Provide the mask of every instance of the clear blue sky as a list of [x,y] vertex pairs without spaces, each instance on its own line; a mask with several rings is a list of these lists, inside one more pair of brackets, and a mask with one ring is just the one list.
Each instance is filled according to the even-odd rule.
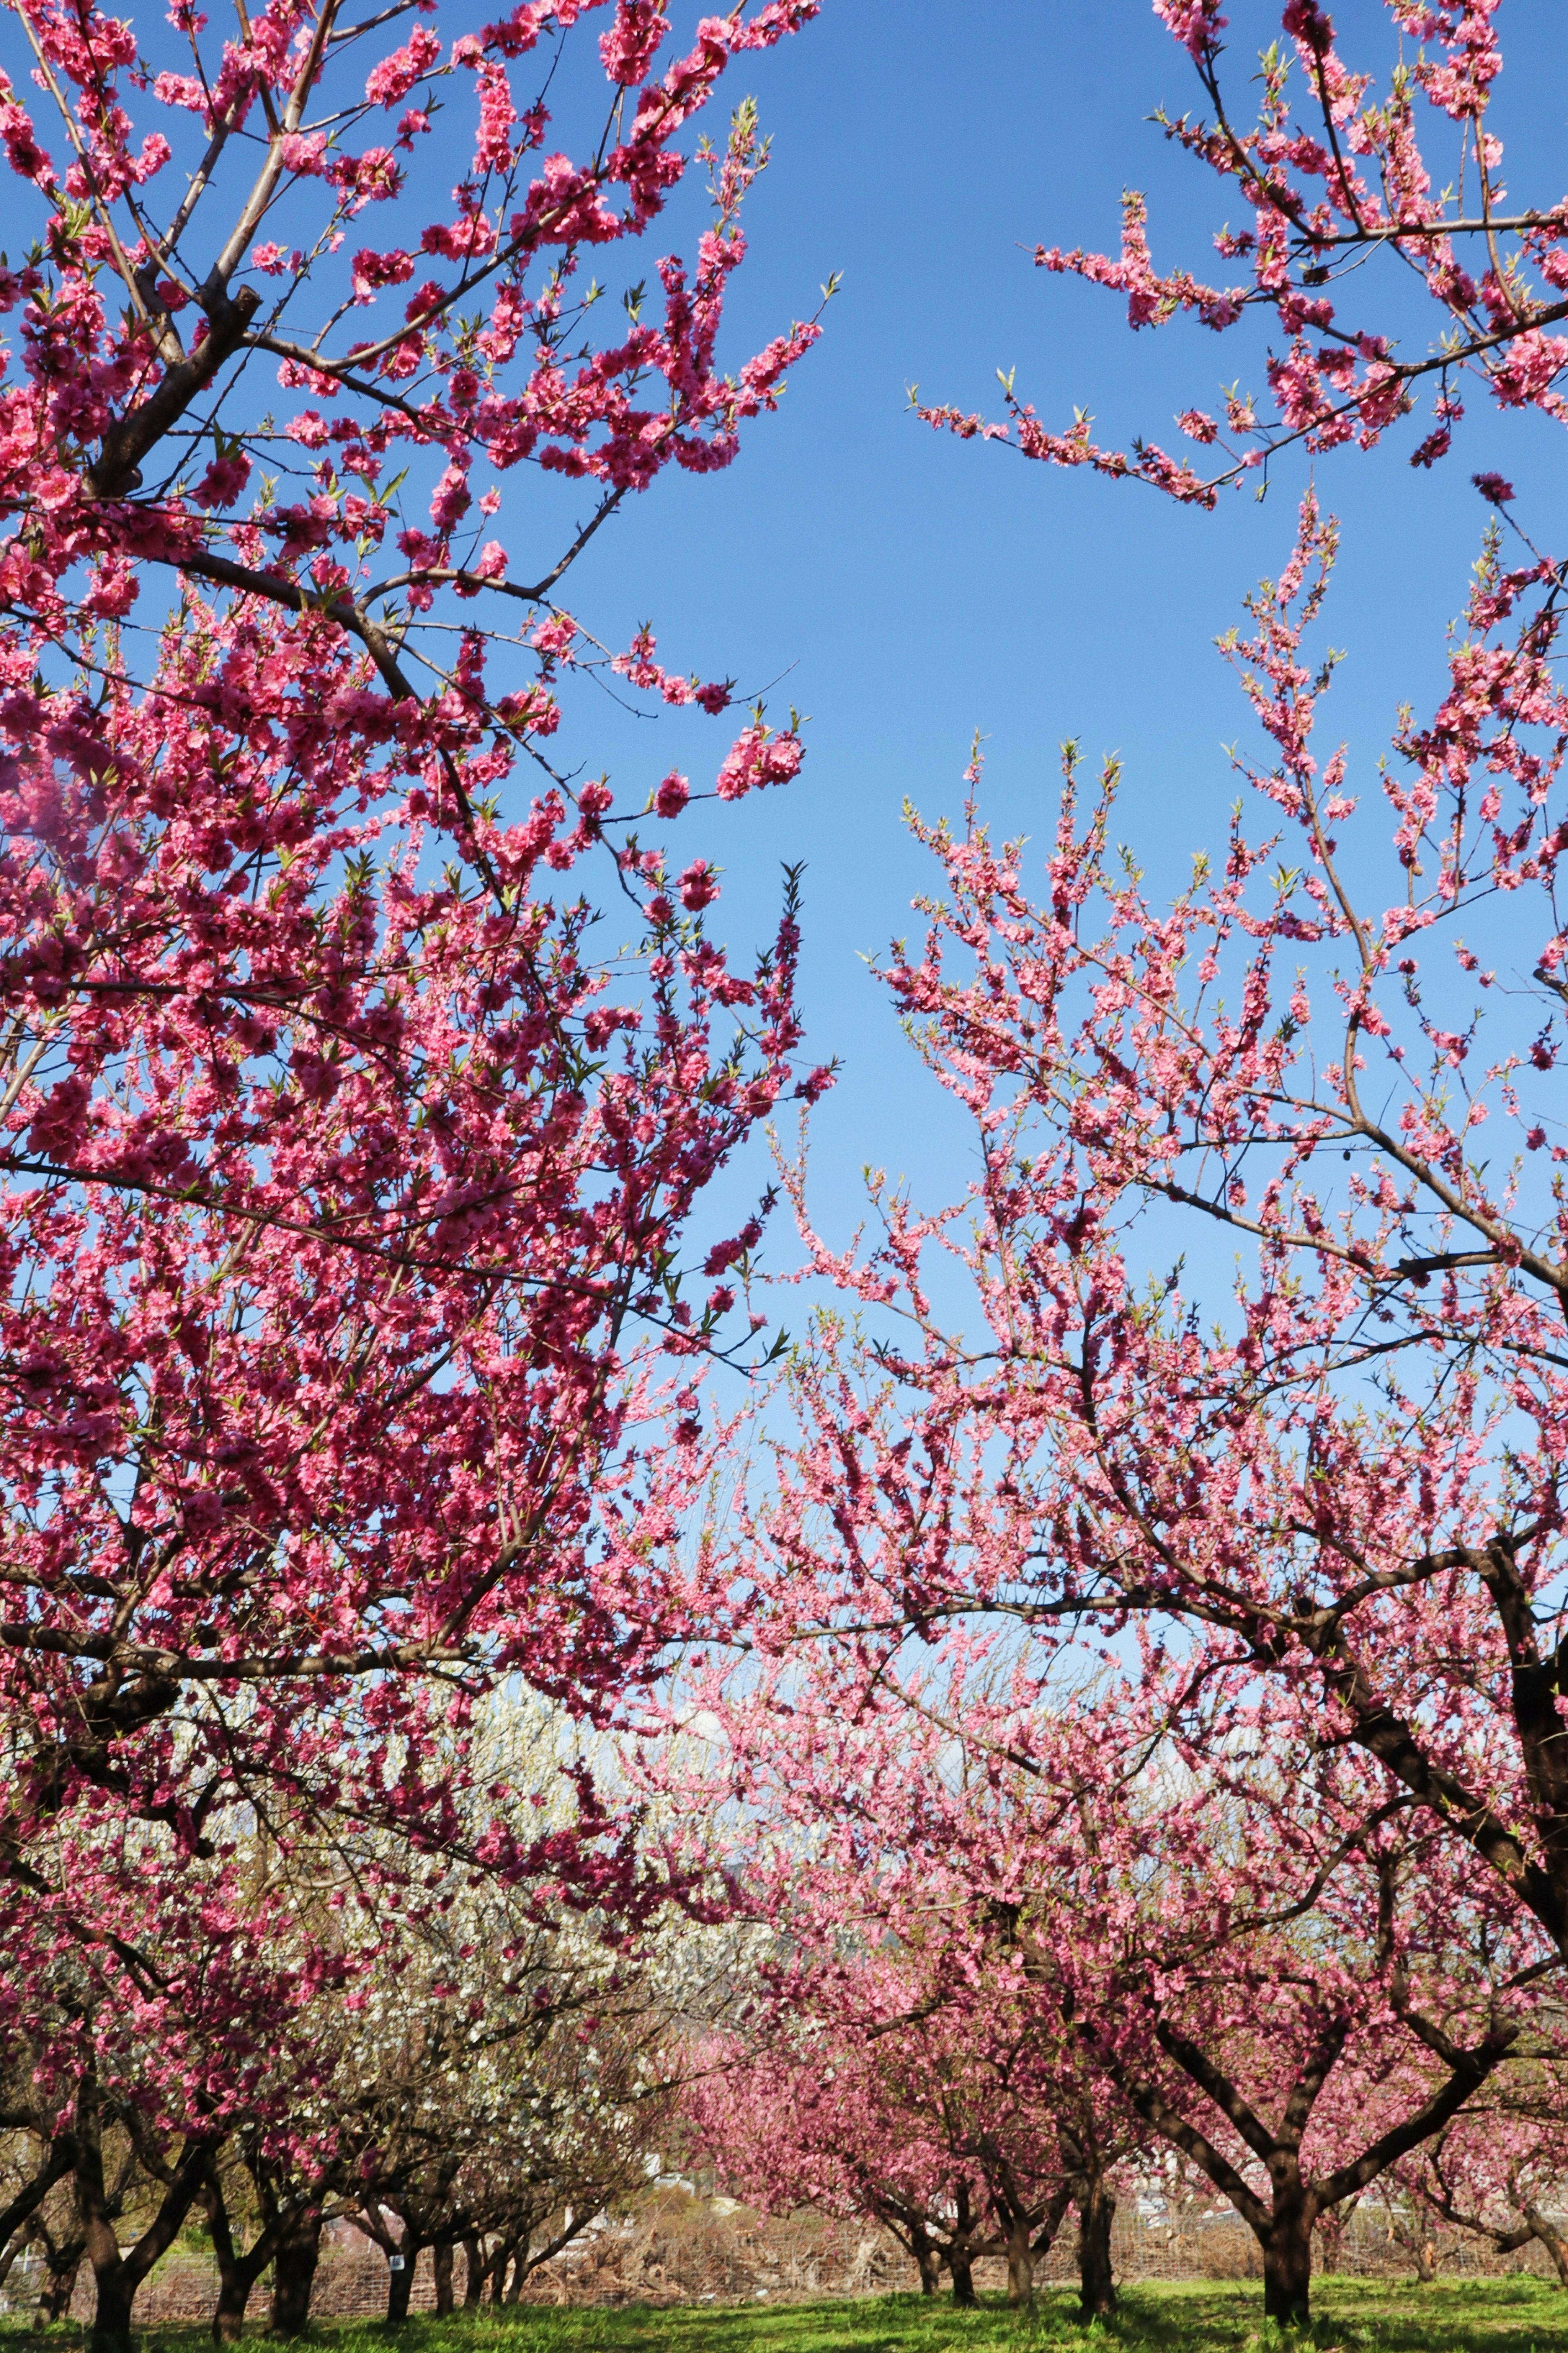
[[[929,813],[957,809],[971,733],[986,736],[985,802],[1001,828],[1048,834],[1061,738],[1125,757],[1122,835],[1173,879],[1197,846],[1219,841],[1236,789],[1222,745],[1246,734],[1245,705],[1210,640],[1237,616],[1239,595],[1287,549],[1304,466],[1285,467],[1263,507],[1238,494],[1212,517],[1176,509],[1144,489],[1061,473],[931,433],[906,411],[905,387],[995,413],[1000,364],[1054,424],[1082,405],[1121,442],[1139,429],[1172,444],[1173,413],[1236,377],[1262,391],[1261,343],[1184,325],[1131,336],[1120,299],[1035,269],[1035,242],[1115,244],[1122,185],[1149,190],[1157,260],[1206,269],[1226,209],[1215,184],[1167,146],[1147,115],[1195,103],[1196,80],[1144,0],[827,0],[819,22],[749,71],[774,157],[749,203],[750,251],[731,312],[733,357],[811,307],[830,270],[844,276],[820,347],[800,366],[779,417],[758,423],[734,469],[707,481],[670,476],[601,543],[574,580],[574,607],[609,634],[652,615],[667,659],[755,686],[795,665],[773,702],[811,713],[807,771],[793,790],[681,820],[727,868],[722,929],[737,943],[766,924],[780,859],[807,860],[805,995],[815,1058],[840,1054],[846,1075],[816,1120],[814,1196],[836,1229],[854,1218],[863,1161],[907,1173],[925,1198],[948,1197],[965,1176],[964,1137],[908,1050],[859,955],[913,926],[908,902],[929,878],[900,818],[905,795]],[[1327,637],[1350,651],[1334,692],[1363,787],[1400,700],[1430,698],[1486,515],[1468,476],[1500,465],[1548,545],[1564,543],[1562,436],[1473,406],[1454,455],[1436,476],[1412,472],[1408,425],[1369,459],[1349,452],[1320,462],[1318,486],[1345,528]],[[1565,185],[1561,9],[1550,0],[1510,0],[1502,16],[1510,64],[1496,105],[1516,196],[1552,202]],[[626,787],[700,755],[692,736],[577,713],[573,747]],[[1279,15],[1238,0],[1230,41],[1238,85]],[[1349,48],[1384,58],[1383,8],[1360,0],[1339,15]]]

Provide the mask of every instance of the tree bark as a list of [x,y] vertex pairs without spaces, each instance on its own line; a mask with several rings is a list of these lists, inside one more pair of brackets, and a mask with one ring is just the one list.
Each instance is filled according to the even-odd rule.
[[132,2353],[132,2307],[139,2285],[172,2242],[203,2185],[211,2159],[214,2144],[188,2137],[177,2164],[163,2178],[163,2194],[152,2221],[127,2252],[120,2249],[114,2225],[119,2201],[108,2193],[102,2163],[101,2122],[95,2084],[84,2083],[79,2100],[75,2172],[78,2202],[95,2284],[95,2312],[89,2341],[89,2353]]
[[1556,2270],[1560,2285],[1568,2290],[1568,2240],[1532,2205],[1522,2208],[1532,2235],[1546,2250]]
[[76,2238],[48,2255],[45,2280],[37,2306],[37,2323],[41,2326],[63,2320],[68,2316],[85,2252],[85,2240]]
[[489,2302],[499,2306],[503,2301],[508,2272],[512,2253],[512,2242],[503,2236],[490,2256],[488,2277]]
[[132,2353],[132,2313],[136,2283],[128,2276],[126,2266],[117,2257],[109,2261],[96,2255],[89,2242],[89,2259],[92,2263],[95,2282],[94,2315],[89,2342],[89,2353]]
[[433,2251],[433,2261],[436,2298],[435,2311],[438,2317],[450,2316],[454,2307],[454,2246],[450,2241],[437,2242]]
[[468,2237],[463,2242],[466,2264],[465,2287],[463,2302],[466,2309],[479,2306],[482,2300],[485,2278],[485,2262],[481,2241],[477,2237]]
[[1265,2316],[1283,2327],[1300,2327],[1309,2320],[1312,2215],[1291,2201],[1283,2208],[1277,2192],[1274,2215],[1267,2232],[1259,2234],[1263,2255]]
[[219,2294],[212,2315],[211,2332],[216,2345],[236,2344],[243,2336],[245,2317],[254,2283],[247,2272],[237,2271],[226,2275],[220,2272]]
[[1081,2317],[1086,2321],[1114,2314],[1117,2303],[1111,2256],[1111,2231],[1117,2200],[1103,2180],[1097,2177],[1087,2182],[1079,2201],[1079,2252]]
[[1028,2308],[1034,2302],[1034,2254],[1031,2228],[1027,2221],[1015,2218],[1008,2220],[1005,2243],[1007,2269],[1007,2302],[1011,2308]]
[[978,2219],[973,2211],[968,2182],[961,2178],[955,2189],[955,2221],[946,2253],[952,2277],[952,2304],[959,2308],[973,2308],[977,2302],[972,2270],[975,2254]]
[[941,2247],[926,2227],[920,2211],[892,2198],[873,2202],[872,2211],[917,2265],[922,2296],[933,2296],[937,2292],[942,2258]]
[[386,2319],[387,2326],[401,2326],[407,2318],[417,2251],[405,2246],[402,2252],[403,2261],[400,2268],[393,2269],[389,2261]]
[[269,2333],[288,2339],[304,2336],[309,2324],[310,2307],[320,2249],[321,2219],[319,2211],[309,2211],[293,2218],[279,2237],[273,2258],[273,2284]]
[[276,2220],[266,2224],[249,2250],[242,2252],[235,2246],[222,2183],[215,2171],[204,2189],[203,2200],[219,2274],[219,2293],[210,2325],[215,2343],[224,2345],[237,2342],[242,2335],[246,2313],[254,2286],[272,2258],[279,2233]]

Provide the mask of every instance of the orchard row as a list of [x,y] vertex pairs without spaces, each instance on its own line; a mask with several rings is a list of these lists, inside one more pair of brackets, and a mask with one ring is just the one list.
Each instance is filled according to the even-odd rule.
[[[881,975],[977,1173],[957,1202],[872,1181],[874,1235],[846,1250],[814,1230],[803,1159],[782,1160],[812,1324],[794,1348],[769,1334],[755,1281],[774,1204],[719,1220],[714,1180],[795,1105],[803,1119],[834,1075],[803,1054],[793,878],[775,939],[734,959],[714,938],[714,860],[674,847],[705,797],[725,804],[788,782],[801,736],[660,659],[653,628],[603,644],[561,600],[572,565],[626,500],[733,459],[819,333],[815,320],[722,367],[717,356],[744,200],[767,158],[755,109],[701,124],[739,58],[761,64],[817,0],[670,23],[663,0],[522,0],[495,23],[426,23],[433,0],[276,0],[215,33],[191,0],[134,26],[66,0],[16,0],[16,70],[0,96],[10,187],[34,244],[0,286],[17,324],[0,387],[0,2016],[17,2173],[0,2246],[68,2194],[97,2287],[96,2353],[125,2353],[146,2232],[116,2236],[116,2165],[163,2186],[149,2229],[164,2244],[205,2199],[216,2242],[226,2182],[263,2234],[277,2182],[309,2225],[353,2178],[366,2220],[460,2237],[482,2205],[478,2172],[415,2221],[386,2078],[516,2186],[572,2015],[615,2021],[596,2120],[665,2080],[629,1990],[671,1920],[740,1940],[733,1985],[680,2010],[714,2036],[700,2127],[761,2196],[877,2201],[959,2277],[988,2233],[1026,2291],[1031,2248],[1076,2199],[1092,2273],[1120,2168],[1178,2161],[1260,2239],[1271,2315],[1306,2313],[1314,2227],[1379,2180],[1405,2178],[1506,2237],[1558,2176],[1560,1983],[1568,1951],[1568,1651],[1562,1636],[1568,1136],[1552,1079],[1567,996],[1562,565],[1512,521],[1510,482],[1475,475],[1489,520],[1436,708],[1405,711],[1370,793],[1324,731],[1334,657],[1316,642],[1336,527],[1310,487],[1282,568],[1225,642],[1251,712],[1242,800],[1175,896],[1155,891],[1114,834],[1114,769],[1092,784],[1070,748],[1054,839],[994,839],[979,807],[921,830],[934,862],[926,930]],[[1259,71],[1260,112],[1239,119],[1213,0],[1158,0],[1206,111],[1168,135],[1226,184],[1233,283],[1161,274],[1140,199],[1115,256],[1038,252],[1127,296],[1131,325],[1264,333],[1267,395],[1183,409],[1193,459],[1054,431],[1014,389],[997,423],[939,406],[928,418],[963,436],[1212,506],[1226,486],[1372,448],[1426,404],[1412,463],[1449,456],[1467,401],[1561,426],[1568,206],[1509,197],[1493,118],[1498,6],[1387,2],[1386,53],[1348,62],[1317,0],[1290,0]],[[657,700],[695,748],[619,797],[560,747],[583,689]],[[505,1711],[573,1724],[557,1790],[490,1757]],[[607,323],[591,263],[668,225],[690,258],[662,254]],[[546,1989],[535,2052],[511,2006]]]

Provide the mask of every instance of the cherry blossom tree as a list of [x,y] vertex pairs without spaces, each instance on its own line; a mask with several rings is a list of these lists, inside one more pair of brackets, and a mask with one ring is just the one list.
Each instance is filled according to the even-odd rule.
[[1560,2284],[1568,2289],[1568,2237],[1562,2226],[1562,2198],[1568,2169],[1568,2144],[1564,2137],[1564,2105],[1560,2071],[1549,2065],[1524,2071],[1489,2092],[1400,2170],[1403,2186],[1429,2233],[1437,2229],[1481,2240],[1504,2255],[1538,2244],[1552,2263]]
[[[1489,473],[1477,485],[1495,512],[1433,710],[1402,712],[1371,817],[1324,720],[1337,655],[1313,649],[1338,534],[1310,492],[1288,563],[1225,640],[1258,728],[1225,847],[1169,895],[1116,842],[1115,764],[1087,794],[1069,744],[1059,819],[1032,885],[1026,843],[994,840],[973,795],[962,824],[918,827],[937,864],[922,944],[894,944],[884,976],[929,1068],[973,1127],[978,1176],[963,1201],[933,1207],[876,1177],[873,1240],[839,1251],[813,1230],[800,1168],[790,1175],[813,1271],[845,1300],[793,1361],[770,1485],[751,1496],[732,1562],[752,1576],[791,1731],[772,1775],[762,1739],[732,1735],[791,1820],[779,1781],[907,1872],[911,1914],[966,1862],[972,1900],[1017,1913],[1009,1933],[1043,2001],[1078,2021],[1110,2085],[1229,2197],[1260,2238],[1271,2314],[1306,2312],[1312,2225],[1450,2128],[1521,2052],[1535,1989],[1568,1958],[1568,1804],[1562,1767],[1562,1504],[1568,1244],[1552,1092],[1567,940],[1555,892],[1565,712],[1553,672],[1563,572],[1508,521],[1510,484]],[[1561,214],[1500,220],[1496,148],[1479,121],[1496,69],[1489,9],[1393,12],[1437,47],[1374,113],[1312,7],[1285,13],[1322,141],[1287,121],[1283,58],[1265,62],[1263,129],[1176,133],[1258,197],[1254,291],[1297,341],[1272,375],[1277,417],[1232,417],[1231,474],[1287,442],[1375,438],[1433,375],[1440,406],[1419,462],[1441,456],[1468,368],[1507,406],[1559,411],[1554,305],[1496,243],[1513,234],[1551,286]],[[1142,1673],[1121,1704],[1195,1778],[1131,1813],[1135,1852],[1095,1857],[1082,1820],[1058,1837],[1072,1936],[1028,1929],[1026,1904],[1053,1883],[1042,1855],[1019,1867],[1021,1799],[987,1809],[974,1793],[1036,1776],[1052,1681],[1084,1653],[1100,1674]],[[1441,350],[1405,361],[1373,334],[1341,331],[1325,293],[1342,232],[1347,254],[1415,256],[1452,330]],[[1459,126],[1483,216],[1471,227],[1428,203],[1409,127],[1420,92]],[[1086,423],[1058,445],[1016,409],[1029,453],[1144,477],[1205,504],[1220,488],[1148,449],[1129,459],[1093,449]],[[1223,327],[1241,311],[1146,271],[1139,215],[1121,265],[1076,264],[1131,292],[1135,324],[1194,307]],[[982,1630],[1021,1679],[1015,1716],[985,1715],[966,1678]],[[1108,1777],[1055,1756],[1039,1778],[1044,1819],[1077,1788],[1103,1817]],[[1164,10],[1221,102],[1214,10]],[[1489,251],[1485,288],[1465,280],[1451,239]],[[886,1711],[894,1722],[872,1767],[853,1744]],[[972,1844],[951,1782],[953,1748],[966,1757]],[[1227,1881],[1230,1839],[1268,1875]],[[1153,1916],[1130,1900],[1158,1850]],[[1118,1998],[1135,1954],[1153,1999]],[[930,1647],[946,1644],[952,1686],[931,1683]],[[1329,192],[1305,210],[1291,191],[1304,174]]]
[[[662,668],[651,629],[613,652],[558,604],[558,584],[616,506],[668,471],[722,468],[817,332],[797,325],[728,371],[717,352],[725,289],[745,249],[738,210],[766,156],[749,102],[713,151],[694,133],[731,59],[767,50],[816,13],[809,0],[704,19],[682,50],[662,7],[631,0],[604,13],[598,104],[574,162],[550,146],[552,79],[590,5],[524,5],[499,23],[385,29],[411,10],[238,6],[229,38],[181,5],[165,33],[28,0],[11,17],[22,58],[0,107],[14,200],[35,246],[0,281],[22,347],[0,390],[0,891],[5,902],[2,1364],[10,1437],[0,1697],[9,1990],[59,2027],[58,2068],[76,2068],[81,2031],[51,1993],[66,1964],[91,1982],[93,2016],[133,2015],[153,2078],[127,2092],[146,2128],[216,2143],[247,2109],[247,2073],[188,2020],[192,1984],[226,1981],[195,1950],[251,1917],[234,1824],[258,1821],[279,1854],[336,1841],[378,1905],[447,1859],[647,1913],[635,1839],[587,1788],[569,1825],[539,1832],[476,1794],[463,1726],[484,1692],[512,1677],[600,1719],[689,1621],[677,1527],[704,1469],[697,1382],[706,1355],[745,1342],[733,1290],[761,1230],[697,1231],[702,1192],[795,1077],[795,896],[761,960],[735,968],[710,934],[718,875],[700,859],[674,876],[661,843],[693,792],[676,768],[624,798],[552,761],[565,690],[579,675],[714,719],[732,691]],[[711,185],[693,264],[662,260],[657,320],[638,290],[605,339],[579,262],[649,232],[697,161]],[[471,88],[476,146],[447,220],[424,217],[404,162],[435,153],[437,108]],[[802,744],[756,710],[712,760],[710,792],[727,803],[795,774]],[[521,465],[558,551],[522,575],[482,532]],[[257,2032],[294,2003],[294,1958],[273,1989],[248,1932],[250,1982],[229,1992]],[[100,2270],[100,2343],[124,2343],[133,2279],[109,2294]],[[589,892],[596,871],[629,943],[600,945]],[[385,250],[354,242],[370,205],[388,206]],[[543,477],[591,501],[567,529]],[[181,2198],[199,2186],[196,2154],[174,2158]]]
[[[1231,385],[1220,417],[1189,406],[1174,421],[1208,458],[1182,458],[1142,438],[1125,451],[1097,445],[1087,412],[1058,432],[1004,379],[1006,421],[989,422],[944,404],[918,409],[936,427],[997,441],[1033,459],[1147,482],[1184,502],[1211,509],[1226,485],[1267,480],[1270,459],[1298,444],[1314,454],[1352,442],[1367,449],[1430,396],[1426,427],[1409,462],[1428,469],[1447,454],[1472,386],[1503,411],[1533,410],[1563,424],[1568,339],[1551,331],[1568,318],[1568,200],[1555,190],[1516,201],[1503,184],[1503,143],[1489,120],[1503,60],[1497,0],[1431,7],[1422,0],[1385,0],[1389,22],[1380,53],[1371,26],[1357,24],[1355,56],[1346,53],[1319,0],[1291,0],[1278,13],[1281,34],[1260,58],[1258,116],[1248,124],[1236,111],[1237,72],[1225,59],[1226,18],[1213,0],[1156,0],[1154,12],[1185,52],[1201,92],[1201,114],[1154,114],[1167,139],[1215,174],[1247,225],[1220,227],[1212,242],[1222,262],[1240,266],[1226,283],[1155,264],[1144,196],[1124,192],[1118,254],[1038,246],[1036,265],[1125,295],[1130,327],[1153,329],[1185,316],[1223,335],[1259,315],[1283,340],[1266,354],[1267,402]],[[1403,334],[1412,282],[1433,325],[1426,345]]]
[[[7,2030],[7,2070],[19,2095],[13,2113],[38,2152],[26,2197],[14,2201],[12,2217],[25,2228],[39,2211],[38,2193],[68,2180],[71,2210],[46,2242],[51,2270],[69,2285],[83,2259],[94,2275],[94,2343],[110,2348],[128,2341],[134,2296],[197,2202],[224,2140],[261,2105],[288,2113],[309,2091],[312,2027],[344,1976],[321,1940],[302,1939],[276,1890],[246,1899],[221,1865],[160,1852],[158,1841],[100,1807],[100,1842],[79,1807],[58,1823],[58,1883],[7,1901],[6,1980],[15,2010]],[[99,1908],[91,1936],[79,1933],[75,1910],[90,1886]]]
[[[1083,2204],[1086,2303],[1095,2205],[1104,2212],[1117,2161],[1149,2137],[1166,2143],[1230,2203],[1258,2238],[1268,2315],[1293,2323],[1307,2314],[1314,2228],[1467,2113],[1501,2071],[1555,2049],[1556,2009],[1540,1997],[1556,1952],[1478,1857],[1425,1824],[1421,1807],[1374,1758],[1323,1742],[1310,1696],[1285,1695],[1237,1658],[1144,1656],[1141,1681],[1063,1691],[1058,1666],[1019,1660],[989,1696],[973,1634],[953,1634],[940,1674],[844,1623],[803,1647],[797,1621],[781,1617],[758,1637],[778,1663],[763,1683],[754,1653],[730,1683],[717,1669],[702,1694],[721,1772],[750,1809],[776,1823],[777,1862],[745,1864],[749,1898],[783,1940],[776,1998],[782,2019],[827,2017],[826,2052],[887,2040],[900,2101],[922,2080],[917,2052],[932,2020],[948,2126],[957,2122],[1002,2232],[1022,2218],[984,2145],[1014,2087],[1058,2137],[1058,2180]],[[844,1400],[818,1442],[804,1449],[824,1545],[830,1529],[871,1549],[901,1518],[892,1477],[847,1477]],[[903,1988],[872,2016],[833,2010],[839,1981],[858,1982],[860,1953],[889,1956],[885,1976]]]
[[793,2037],[782,2020],[697,2045],[682,2102],[699,2147],[713,2163],[722,2182],[760,2212],[789,2212],[806,2206],[834,2216],[873,2220],[895,2238],[917,2266],[922,2295],[936,2295],[943,2269],[951,2272],[954,2304],[973,2305],[973,2263],[995,2248],[977,2168],[929,2134],[894,2095],[864,2029],[840,2039],[826,2018],[797,2015]]
[[[1550,665],[1558,592],[1534,564],[1510,573],[1489,540],[1437,712],[1403,725],[1384,787],[1392,842],[1366,842],[1342,755],[1316,741],[1328,673],[1311,670],[1306,640],[1322,598],[1335,535],[1309,498],[1288,570],[1250,601],[1250,633],[1229,641],[1268,751],[1244,770],[1264,825],[1237,814],[1224,857],[1166,906],[1110,849],[1114,774],[1083,811],[1073,759],[1040,905],[1025,885],[1023,844],[994,845],[973,810],[961,831],[926,830],[946,881],[921,951],[895,953],[888,978],[941,1081],[975,1121],[984,1171],[959,1217],[881,1189],[884,1238],[859,1261],[814,1243],[815,1261],[876,1320],[884,1387],[871,1412],[828,1345],[806,1378],[809,1423],[847,1478],[891,1499],[880,1525],[822,1550],[807,1532],[812,1478],[790,1476],[778,1559],[819,1577],[825,1624],[845,1612],[887,1642],[980,1611],[1039,1631],[1163,1619],[1296,1691],[1315,1691],[1324,1735],[1373,1757],[1568,1950],[1558,1678],[1566,1244],[1549,1078],[1558,1051],[1557,791],[1563,714]],[[1207,1228],[1246,1245],[1210,1327],[1182,1251]],[[939,1314],[927,1251],[963,1274],[976,1327]]]

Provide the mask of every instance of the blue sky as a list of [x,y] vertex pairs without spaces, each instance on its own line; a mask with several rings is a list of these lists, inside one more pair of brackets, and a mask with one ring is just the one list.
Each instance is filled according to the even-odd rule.
[[[907,1174],[925,1198],[948,1198],[967,1174],[966,1139],[903,1042],[862,956],[915,925],[908,902],[930,877],[900,815],[906,796],[928,814],[957,810],[971,734],[986,737],[985,807],[1001,828],[1049,833],[1061,739],[1125,759],[1121,832],[1156,875],[1180,876],[1194,849],[1220,840],[1236,788],[1223,745],[1247,736],[1244,702],[1211,641],[1288,547],[1305,462],[1284,465],[1264,505],[1237,494],[1210,516],[1176,509],[1147,490],[1062,473],[932,433],[908,414],[905,387],[995,413],[1000,365],[1053,424],[1090,407],[1107,438],[1174,439],[1173,414],[1234,379],[1262,391],[1262,333],[1218,338],[1189,324],[1131,336],[1120,299],[1035,269],[1035,242],[1115,244],[1123,185],[1149,191],[1156,260],[1206,269],[1225,195],[1145,121],[1154,107],[1195,104],[1196,80],[1144,0],[1070,8],[1056,0],[974,0],[963,11],[928,0],[828,0],[819,22],[748,71],[774,153],[748,206],[749,251],[728,326],[734,358],[815,305],[821,280],[843,273],[820,343],[730,472],[701,481],[669,476],[599,543],[574,578],[574,607],[609,638],[651,615],[667,660],[759,686],[793,664],[769,707],[810,712],[808,766],[796,787],[725,812],[690,811],[676,836],[726,865],[722,930],[737,944],[767,924],[780,860],[807,860],[805,997],[815,1057],[842,1056],[845,1076],[815,1121],[813,1198],[836,1232],[855,1217],[865,1161]],[[1348,651],[1333,696],[1363,786],[1401,700],[1430,700],[1486,514],[1468,477],[1495,465],[1516,480],[1531,525],[1562,544],[1562,441],[1541,419],[1502,419],[1475,403],[1454,455],[1435,476],[1412,472],[1410,424],[1369,458],[1345,452],[1319,464],[1318,488],[1343,524],[1342,557],[1325,635]],[[1502,21],[1510,62],[1496,103],[1516,196],[1549,201],[1562,194],[1563,80],[1550,72],[1562,20],[1548,0],[1509,0]],[[573,748],[626,788],[701,756],[691,736],[579,712]],[[1386,61],[1384,9],[1362,0],[1339,13],[1351,53]],[[1279,11],[1233,8],[1232,79],[1240,87]]]

